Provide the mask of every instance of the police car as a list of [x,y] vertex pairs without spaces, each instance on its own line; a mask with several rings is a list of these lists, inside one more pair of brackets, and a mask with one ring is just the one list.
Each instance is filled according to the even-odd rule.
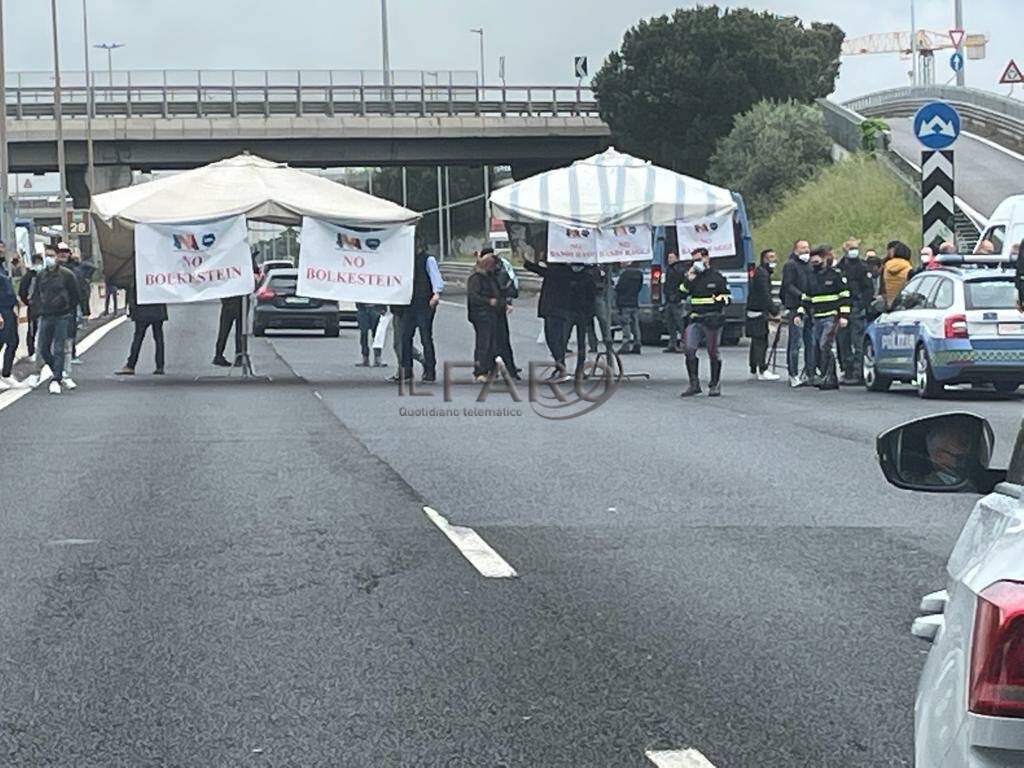
[[866,330],[863,366],[865,384],[869,391],[886,391],[895,380],[915,384],[922,398],[939,397],[947,384],[992,385],[998,392],[1012,393],[1024,382],[1024,316],[1017,310],[1017,292],[1009,261],[1002,257],[971,257],[970,264],[960,257],[942,257],[944,262],[941,268],[923,272],[914,277],[896,298],[891,309],[868,326]]

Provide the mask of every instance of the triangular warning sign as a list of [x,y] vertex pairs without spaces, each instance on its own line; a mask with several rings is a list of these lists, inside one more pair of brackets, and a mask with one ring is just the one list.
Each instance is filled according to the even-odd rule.
[[1015,62],[1012,59],[1007,66],[1000,80],[1000,84],[1015,84],[1024,83],[1024,74]]
[[24,189],[32,189],[32,186],[31,179],[26,177],[24,185]]
[[954,48],[959,50],[963,41],[965,34],[965,30],[961,29],[951,29],[949,32],[949,36]]

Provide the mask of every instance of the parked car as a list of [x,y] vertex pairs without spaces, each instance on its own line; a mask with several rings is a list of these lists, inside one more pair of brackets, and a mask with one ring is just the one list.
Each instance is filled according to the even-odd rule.
[[271,270],[282,269],[295,269],[296,265],[291,259],[271,259],[265,261],[259,265],[259,271],[257,275],[258,280],[261,281],[266,277]]
[[948,560],[946,588],[923,598],[920,617],[913,623],[912,634],[932,644],[920,679],[915,706],[915,765],[919,768],[1009,768],[1024,765],[1024,501],[1024,428],[1020,430],[1009,470],[989,469],[994,440],[992,428],[984,418],[968,413],[952,413],[918,419],[882,434],[877,441],[878,457],[887,480],[898,488],[926,492],[981,494]]
[[323,329],[326,337],[339,337],[340,312],[338,302],[304,297],[297,295],[298,270],[292,269],[275,269],[268,273],[257,289],[253,320],[253,332],[255,336],[264,336],[268,329]]
[[946,385],[955,384],[991,385],[999,392],[1012,393],[1024,382],[1024,316],[1018,311],[1014,273],[1004,268],[1010,263],[1001,257],[992,257],[987,264],[979,263],[980,257],[972,257],[973,263],[926,271],[913,278],[896,298],[890,311],[883,314],[866,328],[863,369],[866,387],[872,391],[886,391],[894,381],[914,383],[923,398],[933,398],[941,395]]

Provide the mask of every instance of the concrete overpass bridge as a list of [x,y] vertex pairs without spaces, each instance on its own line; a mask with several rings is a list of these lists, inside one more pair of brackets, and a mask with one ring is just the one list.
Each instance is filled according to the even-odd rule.
[[[341,81],[332,73],[293,72],[293,82],[282,83],[280,73],[231,72],[216,79],[202,73],[164,73],[159,84],[138,74],[93,87],[92,125],[99,191],[121,185],[132,171],[189,169],[245,150],[301,167],[508,164],[519,177],[601,151],[609,145],[610,131],[599,116],[591,89],[577,86],[527,86],[491,87],[428,80],[425,72],[418,83],[374,84],[362,77],[356,82]],[[57,170],[53,87],[14,76],[7,98],[11,173],[37,173]],[[88,87],[74,83],[63,89],[61,99],[70,191],[79,206],[88,200],[85,182]]]

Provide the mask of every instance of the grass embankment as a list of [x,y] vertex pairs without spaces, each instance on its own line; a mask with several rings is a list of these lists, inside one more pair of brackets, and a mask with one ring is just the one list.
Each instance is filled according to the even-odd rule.
[[787,196],[778,210],[764,221],[756,223],[753,229],[754,252],[775,247],[782,262],[791,251],[793,242],[799,238],[810,240],[812,245],[827,243],[833,245],[839,257],[843,242],[852,236],[862,241],[861,252],[874,248],[882,257],[887,242],[897,239],[907,243],[916,255],[921,243],[921,213],[911,201],[901,185],[873,157],[852,157],[825,168],[805,186]]

